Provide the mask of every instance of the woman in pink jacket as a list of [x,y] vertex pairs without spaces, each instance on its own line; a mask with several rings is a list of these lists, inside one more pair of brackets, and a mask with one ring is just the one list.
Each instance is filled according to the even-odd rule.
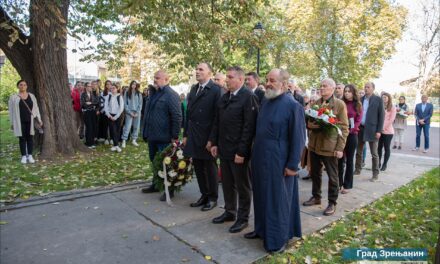
[[[378,145],[379,165],[381,168],[381,172],[386,170],[388,161],[390,157],[391,149],[391,143],[394,133],[393,123],[395,119],[396,115],[396,108],[393,106],[391,94],[385,92],[382,94],[382,98],[385,110],[385,114],[383,128],[379,141]],[[381,167],[382,148],[385,150],[383,162]]]

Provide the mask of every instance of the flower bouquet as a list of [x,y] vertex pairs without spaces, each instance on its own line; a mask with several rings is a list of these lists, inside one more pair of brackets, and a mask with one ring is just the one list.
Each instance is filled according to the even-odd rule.
[[342,135],[342,132],[339,127],[338,124],[339,121],[334,114],[333,111],[325,106],[313,105],[312,108],[305,110],[305,114],[309,120],[313,121],[324,131],[328,134],[332,134],[335,130],[340,135]]
[[169,189],[180,191],[182,186],[191,181],[193,174],[193,168],[191,159],[183,156],[183,146],[181,142],[176,142],[171,144],[161,152],[156,154],[153,163],[153,174],[160,176],[153,178],[153,183],[157,189],[161,191],[165,191],[168,205],[172,205],[169,195]]

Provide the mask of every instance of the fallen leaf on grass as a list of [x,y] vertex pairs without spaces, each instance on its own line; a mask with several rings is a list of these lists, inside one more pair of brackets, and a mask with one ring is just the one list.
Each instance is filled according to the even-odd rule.
[[206,255],[205,258],[207,260],[211,260],[213,258],[210,256]]
[[397,217],[396,214],[392,213],[388,215],[388,218],[391,219],[395,219]]
[[9,223],[6,221],[0,221],[0,225],[5,225]]

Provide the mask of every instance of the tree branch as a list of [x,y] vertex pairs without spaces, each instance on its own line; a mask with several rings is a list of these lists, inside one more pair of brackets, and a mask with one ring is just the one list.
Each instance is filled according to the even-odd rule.
[[[21,77],[27,81],[31,91],[33,90],[32,82],[33,84],[32,66],[33,64],[31,46],[31,37],[25,35],[15,24],[3,8],[4,7],[0,6],[0,23],[1,27],[0,34],[0,49],[2,49],[6,56],[10,61],[13,66],[17,71]],[[17,36],[18,33],[18,38],[14,41],[11,47],[11,36]]]

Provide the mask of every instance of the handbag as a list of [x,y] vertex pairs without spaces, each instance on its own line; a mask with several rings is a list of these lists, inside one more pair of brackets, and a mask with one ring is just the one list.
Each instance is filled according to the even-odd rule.
[[27,108],[33,118],[34,128],[41,134],[43,134],[43,128],[42,130],[43,126],[42,123],[40,123],[39,119],[36,117],[34,117],[32,111],[28,105],[25,100],[23,100],[20,96],[20,98],[23,102]]

